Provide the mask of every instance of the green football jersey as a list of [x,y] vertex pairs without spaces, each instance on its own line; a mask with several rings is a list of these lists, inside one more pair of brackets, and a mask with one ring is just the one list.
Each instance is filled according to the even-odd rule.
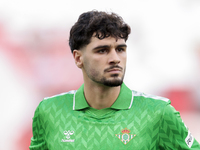
[[44,99],[39,105],[36,110],[33,119],[33,136],[31,139],[31,144],[29,148],[32,150],[134,150],[183,150],[190,149],[195,150],[200,149],[200,145],[191,134],[183,122],[179,114],[170,104],[170,100],[157,96],[153,96],[130,90],[123,82],[120,93],[117,99],[111,107],[99,110],[93,108],[89,106],[84,96],[84,84],[76,91],[72,91]]

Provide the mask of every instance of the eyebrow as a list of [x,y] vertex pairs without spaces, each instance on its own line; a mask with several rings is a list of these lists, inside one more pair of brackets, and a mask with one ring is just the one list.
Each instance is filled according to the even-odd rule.
[[[106,45],[101,45],[99,46],[98,46],[92,49],[93,50],[95,50],[103,48],[110,48],[112,46]],[[127,45],[125,44],[121,44],[117,45],[117,47],[127,47]]]

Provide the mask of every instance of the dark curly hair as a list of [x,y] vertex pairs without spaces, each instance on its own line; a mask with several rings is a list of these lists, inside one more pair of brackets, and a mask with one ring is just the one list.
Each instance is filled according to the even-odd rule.
[[86,12],[80,15],[78,20],[70,30],[69,45],[72,53],[74,49],[78,50],[90,43],[91,38],[95,33],[95,37],[100,38],[98,39],[103,39],[107,37],[111,36],[117,39],[120,38],[127,40],[129,35],[131,31],[130,27],[123,21],[122,17],[121,17],[114,13],[108,13],[100,11],[94,11],[96,10],[92,11]]

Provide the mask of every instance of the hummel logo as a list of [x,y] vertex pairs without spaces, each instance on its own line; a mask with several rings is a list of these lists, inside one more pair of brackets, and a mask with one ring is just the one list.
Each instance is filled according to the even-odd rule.
[[69,131],[64,131],[63,133],[65,136],[65,138],[60,141],[62,142],[74,142],[75,139],[70,139],[70,136],[74,134],[74,131],[73,131],[67,130]]

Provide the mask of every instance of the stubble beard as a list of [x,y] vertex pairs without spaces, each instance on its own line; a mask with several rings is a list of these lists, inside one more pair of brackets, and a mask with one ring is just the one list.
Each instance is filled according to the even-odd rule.
[[88,73],[88,77],[93,81],[102,85],[110,87],[114,87],[121,86],[121,85],[123,82],[125,72],[125,68],[124,71],[124,72],[121,78],[119,78],[119,74],[113,74],[109,77],[111,77],[111,79],[109,79],[103,76],[104,77],[97,77],[99,76],[99,72],[94,71],[94,70],[90,72],[93,72],[89,75]]
[[113,74],[111,77],[114,79],[107,79],[104,77],[101,78],[101,82],[100,83],[106,86],[113,87],[121,86],[121,85],[123,82],[123,76],[120,80],[118,77],[118,74]]

